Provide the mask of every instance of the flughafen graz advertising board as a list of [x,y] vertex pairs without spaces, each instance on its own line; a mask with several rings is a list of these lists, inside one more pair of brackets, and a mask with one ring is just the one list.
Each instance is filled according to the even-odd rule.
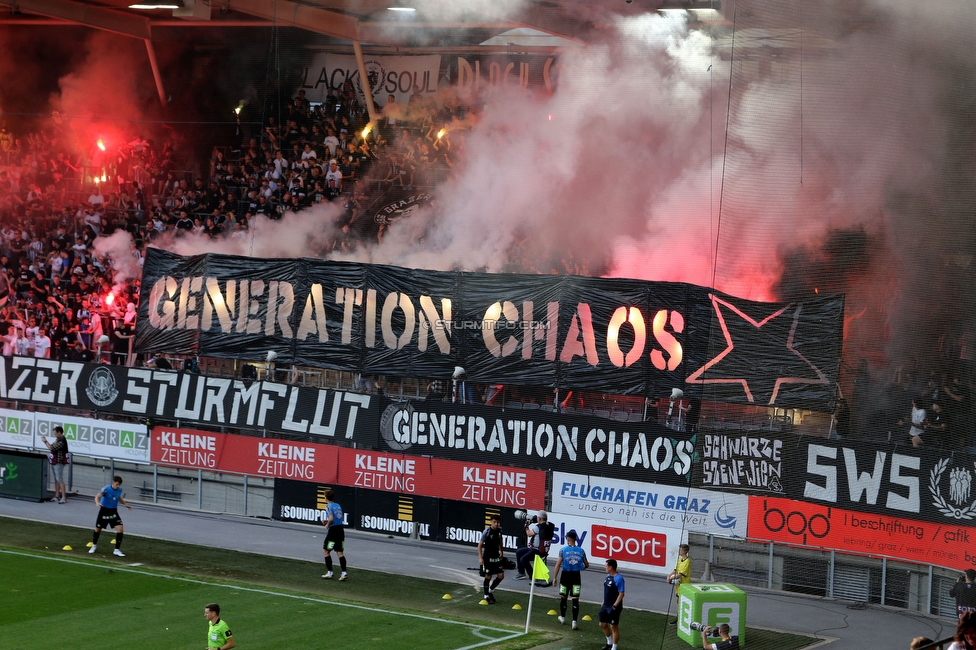
[[263,361],[272,350],[280,363],[316,366],[370,374],[449,379],[460,365],[470,381],[658,397],[678,387],[711,400],[831,411],[841,350],[844,296],[827,296],[796,303],[762,303],[744,300],[691,284],[588,277],[444,272],[310,259],[260,259],[212,254],[186,257],[150,248],[144,263],[136,347],[141,352],[168,352]]

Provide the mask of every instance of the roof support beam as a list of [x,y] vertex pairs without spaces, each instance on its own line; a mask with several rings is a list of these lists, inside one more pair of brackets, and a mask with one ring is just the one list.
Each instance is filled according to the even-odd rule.
[[146,18],[69,0],[0,0],[0,4],[6,5],[23,12],[61,19],[102,30],[145,40],[152,38],[150,21]]
[[230,8],[235,11],[247,14],[271,21],[278,25],[295,27],[321,34],[353,42],[360,40],[358,20],[352,16],[307,5],[298,4],[289,0],[278,0],[272,4],[264,0],[230,0]]

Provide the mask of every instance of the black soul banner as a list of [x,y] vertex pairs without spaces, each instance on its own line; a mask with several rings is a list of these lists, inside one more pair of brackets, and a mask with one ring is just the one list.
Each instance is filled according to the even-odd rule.
[[459,365],[471,381],[599,391],[619,394],[661,396],[677,387],[708,400],[829,410],[840,358],[844,299],[839,295],[791,304],[750,302],[689,284],[617,279],[442,272],[308,259],[267,260],[211,254],[187,258],[150,248],[144,266],[136,346],[139,351],[192,351],[207,356],[260,359],[273,350],[279,361],[367,373],[449,378]]

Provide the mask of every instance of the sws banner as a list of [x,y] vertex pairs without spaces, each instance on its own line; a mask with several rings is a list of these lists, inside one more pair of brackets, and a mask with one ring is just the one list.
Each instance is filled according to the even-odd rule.
[[373,447],[369,442],[370,431],[375,431],[379,420],[379,404],[374,396],[261,381],[238,380],[180,372],[18,357],[0,357],[0,398],[53,407],[70,407],[140,417],[169,419],[205,425],[268,430],[340,440],[351,440],[355,436],[358,441]]
[[795,499],[843,508],[849,510],[932,522],[948,526],[968,526],[976,533],[976,495],[973,491],[973,478],[976,473],[976,455],[959,452],[943,453],[939,450],[879,443],[825,440],[819,439],[812,441],[804,438],[789,455],[788,470],[795,483],[788,492]]
[[689,485],[694,453],[694,436],[672,430],[653,422],[631,423],[577,415],[569,416],[536,410],[528,411],[430,401],[388,402],[381,418],[379,447],[384,450],[467,461],[491,463],[542,470],[553,470],[685,486]]
[[787,304],[744,301],[693,285],[620,279],[442,272],[309,259],[267,260],[211,254],[187,258],[150,248],[145,259],[136,344],[138,351],[192,351],[211,356],[257,359],[274,350],[280,362],[322,366],[364,373],[450,378],[458,365],[466,369],[469,381],[582,389],[621,394],[665,395],[678,385],[708,400],[801,407],[824,411],[832,405],[841,347],[843,296]]
[[684,488],[610,478],[553,472],[552,512],[603,518],[610,521],[641,524],[685,530],[690,533],[708,534],[720,537],[745,538],[748,515],[748,498],[744,495],[690,488]]
[[959,452],[944,454],[937,450],[870,441],[837,440],[760,431],[701,432],[696,450],[701,461],[694,466],[693,486],[702,488],[811,502],[852,511],[946,524],[976,527],[976,494],[973,490],[973,480],[976,473],[976,455]]
[[973,543],[976,539],[976,528],[948,524],[939,524],[911,519],[866,513],[806,502],[769,497],[749,497],[749,539],[759,541],[769,541],[821,549],[830,549],[875,556],[882,556],[923,564],[932,564],[962,571],[976,566],[976,553],[973,549]]

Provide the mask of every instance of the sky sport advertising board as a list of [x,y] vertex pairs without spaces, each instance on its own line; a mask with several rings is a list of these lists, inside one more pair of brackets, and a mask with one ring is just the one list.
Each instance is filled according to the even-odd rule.
[[677,559],[679,545],[687,540],[687,534],[676,528],[616,521],[604,518],[588,517],[551,513],[549,520],[555,527],[550,560],[556,558],[560,548],[566,544],[565,534],[576,529],[579,544],[586,552],[591,565],[599,569],[606,559],[617,559],[620,569],[663,575],[670,573]]
[[937,565],[961,571],[976,567],[976,529],[949,523],[935,523],[854,511],[805,502],[769,497],[750,497],[748,534],[751,540],[772,542],[903,560],[915,563]]
[[722,537],[745,538],[748,515],[748,497],[741,495],[691,488],[684,488],[632,481],[558,472],[553,472],[552,495],[552,510],[559,513],[598,517],[613,521],[682,529],[691,533],[708,534]]

